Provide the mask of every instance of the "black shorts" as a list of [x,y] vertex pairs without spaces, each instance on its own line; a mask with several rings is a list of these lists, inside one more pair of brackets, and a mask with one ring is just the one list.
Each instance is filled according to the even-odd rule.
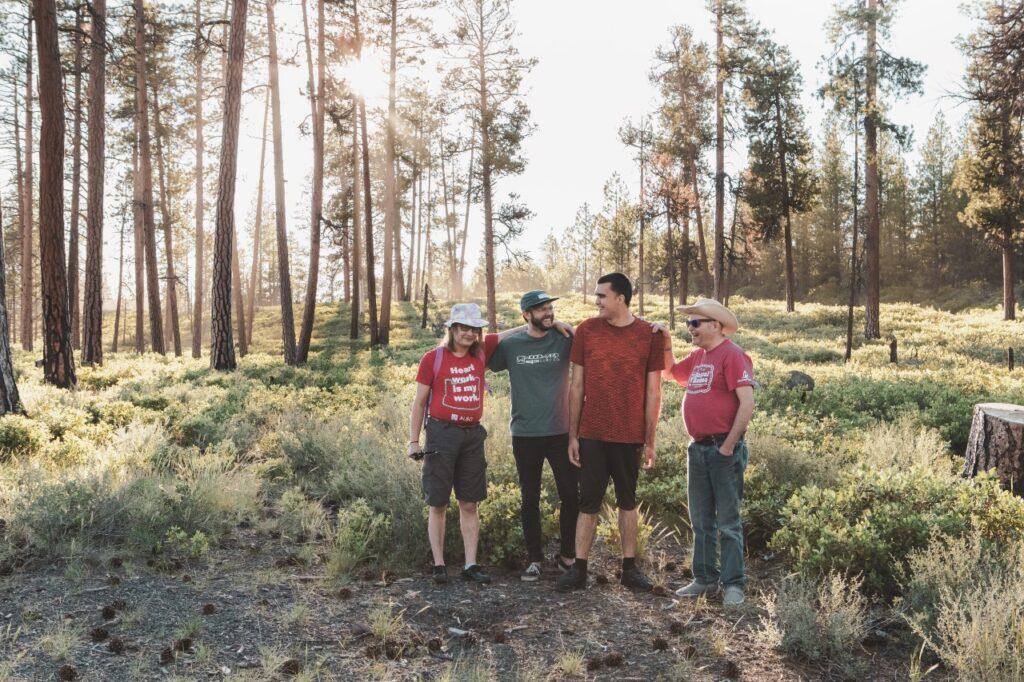
[[637,506],[636,491],[643,445],[639,444],[616,443],[580,438],[580,490],[581,500],[579,512],[592,514],[599,513],[610,477],[613,481],[617,507],[622,510],[634,510]]
[[453,487],[458,501],[465,502],[479,502],[486,498],[486,464],[484,444],[488,432],[479,424],[466,428],[428,418],[425,429],[426,435],[425,449],[428,453],[423,460],[422,485],[425,502],[431,507],[443,507],[448,506]]

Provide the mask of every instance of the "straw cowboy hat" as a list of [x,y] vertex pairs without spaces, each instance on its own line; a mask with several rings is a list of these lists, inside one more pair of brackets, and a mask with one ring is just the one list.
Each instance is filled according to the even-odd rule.
[[729,335],[739,328],[739,321],[735,314],[716,300],[707,298],[698,298],[693,305],[684,305],[678,306],[677,310],[689,315],[698,315],[718,321],[722,327],[723,334]]
[[454,324],[458,323],[468,327],[481,328],[487,326],[487,322],[483,317],[479,306],[474,303],[462,303],[453,305],[449,319],[445,323],[445,327],[450,327]]

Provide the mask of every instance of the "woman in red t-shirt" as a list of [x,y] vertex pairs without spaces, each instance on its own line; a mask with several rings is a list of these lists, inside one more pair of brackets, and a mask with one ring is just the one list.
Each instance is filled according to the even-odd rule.
[[464,542],[465,564],[461,574],[464,579],[480,583],[490,583],[490,578],[476,562],[479,528],[478,503],[486,497],[486,464],[484,445],[487,434],[480,422],[483,413],[484,375],[486,363],[482,330],[486,323],[477,304],[458,304],[453,307],[443,343],[423,355],[417,375],[417,392],[411,410],[408,455],[421,455],[420,430],[426,430],[426,445],[423,454],[422,488],[425,500],[429,507],[428,532],[434,563],[433,576],[436,583],[448,583],[444,556],[445,517],[453,487],[460,510],[460,525]]

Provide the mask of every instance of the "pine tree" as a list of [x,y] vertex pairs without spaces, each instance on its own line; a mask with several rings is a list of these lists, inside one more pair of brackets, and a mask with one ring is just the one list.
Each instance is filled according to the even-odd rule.
[[[87,211],[87,247],[85,280],[84,284],[82,361],[84,365],[102,364],[102,314],[103,208],[104,204],[106,123],[105,105],[106,53],[106,0],[92,0],[91,5],[90,51],[88,96],[87,166],[88,182]],[[119,275],[118,282],[118,300],[120,296],[121,279]]]

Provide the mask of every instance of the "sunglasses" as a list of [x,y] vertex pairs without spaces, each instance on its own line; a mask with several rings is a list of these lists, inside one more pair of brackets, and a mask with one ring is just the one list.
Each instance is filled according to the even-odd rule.
[[695,319],[688,319],[686,322],[688,327],[696,329],[700,327],[702,323],[716,322],[712,319],[706,318],[697,318]]

